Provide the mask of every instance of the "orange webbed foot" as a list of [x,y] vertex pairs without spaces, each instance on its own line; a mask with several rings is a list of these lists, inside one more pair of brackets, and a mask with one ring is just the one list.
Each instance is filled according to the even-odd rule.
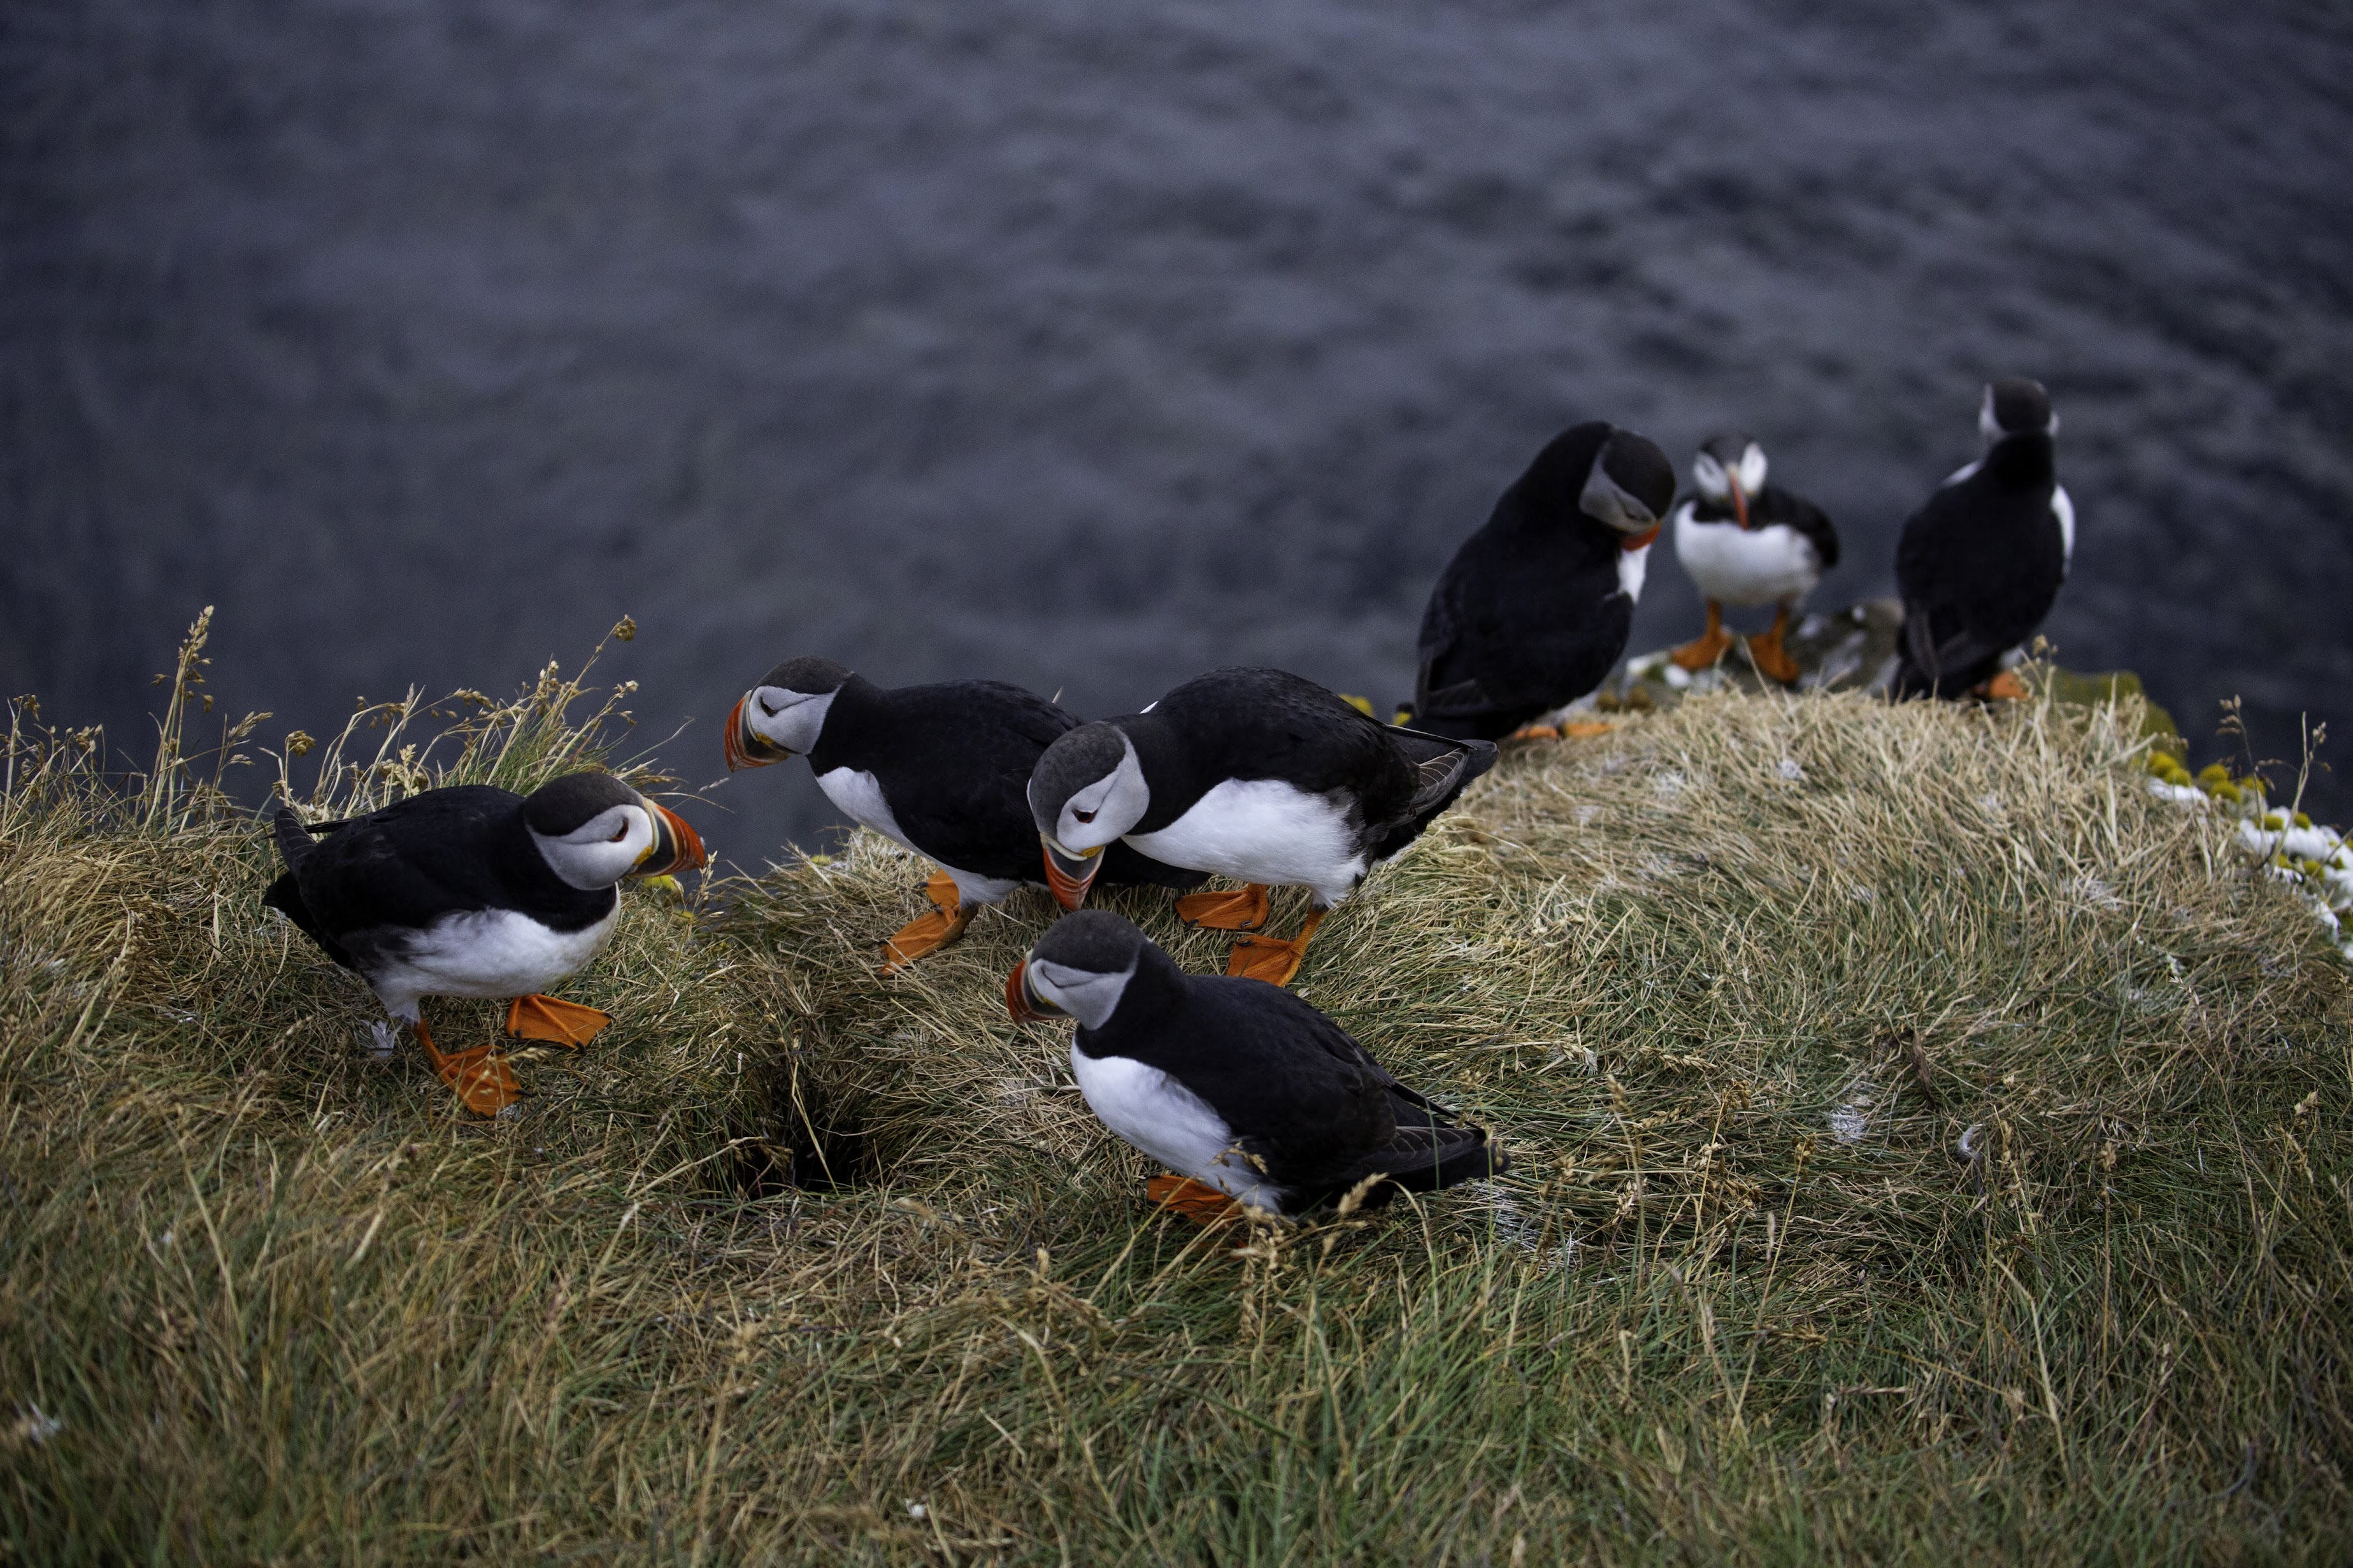
[[1733,645],[1733,637],[1717,626],[1692,642],[1677,647],[1671,654],[1672,663],[1688,671],[1696,672],[1713,668],[1719,663]]
[[428,1027],[420,1016],[412,1027],[436,1074],[454,1089],[463,1106],[480,1115],[493,1118],[522,1099],[522,1088],[496,1042],[452,1053],[443,1054],[433,1042]]
[[1265,885],[1250,884],[1240,891],[1194,893],[1178,898],[1175,906],[1179,919],[1201,928],[1229,931],[1253,930],[1265,923],[1271,910],[1270,889]]
[[504,1024],[504,1034],[522,1039],[556,1044],[575,1049],[586,1046],[612,1023],[611,1016],[600,1010],[552,996],[535,994],[512,999]]
[[1229,956],[1228,975],[1258,979],[1277,985],[1287,985],[1299,971],[1312,936],[1327,911],[1313,909],[1297,935],[1287,940],[1257,935],[1243,936],[1237,942]]
[[1236,1214],[1240,1205],[1219,1189],[1187,1177],[1165,1173],[1149,1179],[1145,1186],[1148,1202],[1206,1226]]
[[1258,979],[1277,986],[1287,985],[1295,975],[1303,961],[1303,943],[1294,939],[1290,940],[1261,937],[1247,937],[1236,943],[1229,955],[1228,975]]
[[1800,679],[1801,670],[1784,647],[1778,625],[1774,631],[1748,637],[1746,646],[1750,663],[1759,675],[1784,685],[1794,685]]
[[887,977],[956,939],[969,924],[976,910],[962,906],[957,884],[944,871],[934,870],[926,884],[925,893],[935,908],[903,927],[888,941],[881,973]]
[[2013,670],[2004,669],[1977,688],[1977,694],[1988,700],[2025,700],[2032,694],[2024,681]]
[[1547,740],[1558,740],[1564,737],[1564,728],[1556,726],[1531,724],[1523,726],[1510,733],[1505,739],[1519,741]]

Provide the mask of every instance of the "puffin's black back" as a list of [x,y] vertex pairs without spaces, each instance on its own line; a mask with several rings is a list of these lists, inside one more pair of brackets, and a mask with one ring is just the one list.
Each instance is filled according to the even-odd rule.
[[[1506,1170],[1509,1158],[1480,1129],[1457,1124],[1381,1068],[1349,1034],[1310,1005],[1286,991],[1255,980],[1185,974],[1158,947],[1146,943],[1118,1007],[1103,1029],[1078,1031],[1078,1047],[1092,1057],[1126,1057],[1167,1072],[1216,1110],[1247,1152],[1264,1162],[1267,1177],[1287,1194],[1286,1208],[1303,1208],[1336,1198],[1375,1172],[1390,1175],[1398,1185],[1423,1191]],[[1376,1207],[1390,1194],[1377,1186],[1366,1201]]]
[[2053,605],[2066,572],[2063,537],[2051,508],[2056,472],[2052,439],[2047,433],[2031,431],[2000,440],[1969,478],[1940,488],[1905,525],[1896,553],[1896,574],[1906,616],[1897,694],[1959,696],[1998,672],[2001,655],[2030,638]]
[[[1152,785],[1149,810],[1131,832],[1155,833],[1185,814],[1210,789],[1228,780],[1279,779],[1314,795],[1344,790],[1358,800],[1366,823],[1377,826],[1409,821],[1420,780],[1416,750],[1399,731],[1369,717],[1315,682],[1271,668],[1232,667],[1207,672],[1168,691],[1146,712],[1113,721],[1131,737]],[[1470,768],[1457,784],[1466,783],[1478,770]]]
[[[364,971],[375,949],[450,914],[495,909],[518,910],[554,930],[576,931],[611,913],[618,895],[613,888],[580,890],[558,879],[533,842],[523,821],[522,798],[491,786],[466,785],[429,790],[339,826],[304,853],[265,897],[265,902],[284,910],[337,962]],[[280,829],[281,852],[290,847]]]
[[1440,736],[1499,739],[1537,716],[1597,689],[1624,650],[1635,605],[1617,591],[1620,535],[1579,509],[1582,483],[1614,427],[1599,421],[1576,426],[1556,437],[1498,500],[1488,521],[1458,550],[1432,593],[1420,627],[1414,726]]
[[[886,689],[853,675],[839,689],[808,762],[819,774],[842,766],[871,773],[881,785],[901,830],[920,851],[958,869],[997,879],[1034,882],[1042,875],[1041,851],[1026,789],[1044,748],[1080,721],[1068,711],[1018,686],[994,680],[959,680]],[[1106,885],[1144,884],[1192,889],[1207,876],[1167,867],[1123,844],[1107,851],[1102,879]]]

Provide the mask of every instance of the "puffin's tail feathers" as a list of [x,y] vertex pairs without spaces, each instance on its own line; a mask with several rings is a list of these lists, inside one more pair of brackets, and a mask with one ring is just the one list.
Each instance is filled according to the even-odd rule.
[[289,805],[281,803],[271,819],[272,837],[290,874],[297,869],[316,847],[307,827],[299,815]]
[[1471,783],[1493,767],[1498,755],[1496,745],[1484,740],[1447,738],[1405,728],[1393,728],[1391,732],[1418,771],[1415,792],[1408,809],[1409,815],[1418,817],[1442,808]]
[[1508,1152],[1490,1140],[1484,1129],[1440,1121],[1434,1116],[1427,1122],[1400,1122],[1395,1141],[1366,1164],[1364,1174],[1385,1173],[1390,1180],[1375,1187],[1365,1200],[1367,1207],[1378,1207],[1398,1188],[1419,1192],[1435,1191],[1462,1183],[1503,1174],[1512,1166]]
[[305,826],[292,808],[281,804],[273,816],[270,828],[279,851],[288,868],[263,893],[260,903],[281,911],[336,963],[350,969],[355,967],[348,952],[326,933],[306,904],[298,879],[298,868],[317,848],[311,836],[343,826],[343,822]]

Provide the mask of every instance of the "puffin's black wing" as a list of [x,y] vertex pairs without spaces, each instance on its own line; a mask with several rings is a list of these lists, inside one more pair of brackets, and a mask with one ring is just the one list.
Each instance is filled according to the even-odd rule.
[[1634,604],[1620,588],[1617,545],[1594,527],[1531,527],[1500,536],[1492,527],[1465,544],[1439,586],[1426,615],[1414,712],[1415,727],[1440,735],[1497,740],[1535,716],[1596,689],[1622,653],[1630,631]]
[[[1253,981],[1209,976],[1189,978],[1189,1029],[1196,1043],[1214,1036],[1230,1066],[1203,1075],[1198,1054],[1187,1065],[1186,1084],[1207,1100],[1240,1138],[1244,1151],[1265,1162],[1269,1178],[1293,1194],[1302,1206],[1336,1198],[1371,1173],[1390,1174],[1399,1185],[1425,1191],[1505,1168],[1505,1157],[1487,1145],[1484,1131],[1460,1125],[1386,1070],[1340,1026],[1291,993]],[[1375,1207],[1387,1197],[1377,1186],[1366,1201]]]
[[854,732],[835,736],[830,721],[824,748],[876,778],[903,836],[923,853],[957,869],[1002,879],[1038,881],[1043,877],[1039,846],[1026,796],[1029,778],[1044,749],[1079,721],[1071,714],[1021,687],[1000,681],[970,679],[878,690],[857,714]]
[[[1427,1192],[1506,1170],[1509,1163],[1504,1151],[1489,1143],[1485,1130],[1456,1122],[1421,1094],[1403,1084],[1378,1064],[1355,1038],[1335,1022],[1303,1002],[1302,1039],[1339,1061],[1351,1065],[1383,1088],[1394,1126],[1389,1137],[1311,1175],[1302,1172],[1300,1184],[1320,1202],[1336,1198],[1370,1174],[1387,1174],[1397,1185]],[[1377,1186],[1366,1198],[1366,1206],[1379,1207],[1391,1194]]]
[[1906,614],[1898,689],[1907,695],[1936,689],[1955,697],[1995,673],[2001,655],[2028,639],[2049,612],[2065,575],[2063,541],[2051,505],[2052,482],[2049,437],[2031,434],[2004,440],[1973,473],[1939,488],[1905,524],[1896,552],[1896,574]]
[[558,879],[533,844],[522,820],[520,797],[491,786],[468,785],[429,790],[347,823],[314,846],[293,874],[305,906],[328,937],[359,954],[353,939],[364,931],[420,931],[448,914],[495,909],[519,910],[556,930],[578,930],[609,914],[617,895],[609,888],[584,891]]
[[1821,567],[1825,572],[1838,563],[1840,548],[1838,535],[1831,519],[1819,506],[1789,491],[1768,484],[1752,504],[1752,513],[1762,525],[1786,525],[1810,542],[1814,546]]
[[1618,536],[1580,510],[1580,489],[1614,427],[1590,421],[1556,437],[1498,500],[1488,521],[1463,543],[1442,574],[1422,618],[1414,715],[1415,727],[1440,735],[1495,740],[1543,712],[1595,690],[1621,654],[1631,626],[1633,602],[1620,588]]

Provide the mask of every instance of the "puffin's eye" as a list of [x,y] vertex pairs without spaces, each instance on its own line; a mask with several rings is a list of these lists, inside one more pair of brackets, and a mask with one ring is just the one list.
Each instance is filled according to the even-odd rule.
[[618,843],[623,841],[627,838],[629,829],[629,825],[625,819],[611,837],[608,842]]
[[1096,817],[1098,812],[1088,810],[1078,810],[1074,808],[1073,815],[1076,821],[1082,824],[1091,824]]

